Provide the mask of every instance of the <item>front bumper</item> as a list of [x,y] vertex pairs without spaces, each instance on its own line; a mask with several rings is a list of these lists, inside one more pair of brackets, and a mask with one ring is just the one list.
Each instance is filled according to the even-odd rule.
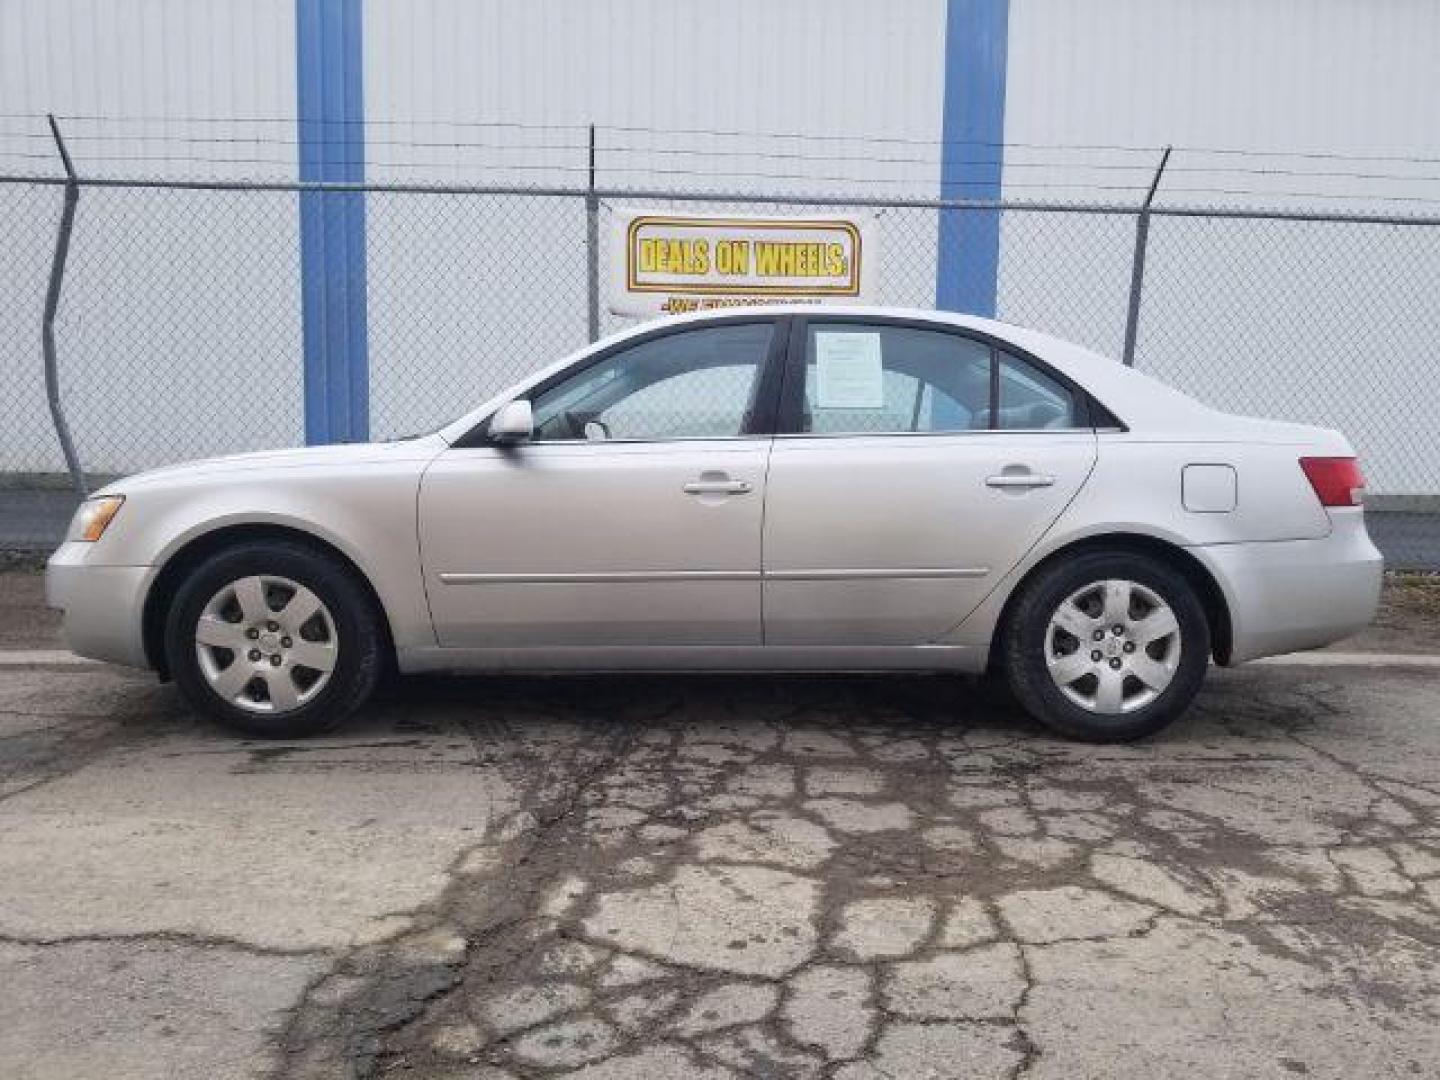
[[62,612],[62,633],[69,648],[80,656],[143,668],[149,667],[144,648],[142,626],[143,605],[151,573],[151,567],[90,565],[85,560],[93,549],[92,544],[68,542],[59,547],[46,565],[46,603]]
[[1229,663],[1238,663],[1257,658],[1321,647],[1356,634],[1372,622],[1378,606],[1383,573],[1383,558],[1368,536],[1361,509],[1331,510],[1332,530],[1326,537],[1305,540],[1196,546],[1187,549],[1203,562],[1222,587],[1230,610],[1232,639]]

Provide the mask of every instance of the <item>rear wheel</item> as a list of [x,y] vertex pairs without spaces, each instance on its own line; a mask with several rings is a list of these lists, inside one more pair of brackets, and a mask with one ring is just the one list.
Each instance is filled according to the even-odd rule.
[[255,541],[218,552],[194,569],[178,588],[166,622],[166,655],[177,685],[192,704],[225,725],[255,736],[294,738],[330,730],[368,699],[377,683],[384,655],[384,635],[370,596],[347,567],[304,546],[282,541]]
[[1041,723],[1067,736],[1092,741],[1124,741],[1143,737],[1164,728],[1188,707],[1203,682],[1210,651],[1209,628],[1201,602],[1185,576],[1162,560],[1140,554],[1094,552],[1055,562],[1026,582],[1003,631],[1002,650],[1008,682],[1023,707]]

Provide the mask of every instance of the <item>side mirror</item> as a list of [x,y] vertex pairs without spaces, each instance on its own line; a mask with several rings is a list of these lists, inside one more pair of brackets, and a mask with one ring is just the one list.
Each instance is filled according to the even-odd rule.
[[493,416],[489,424],[488,433],[494,441],[502,443],[516,443],[526,441],[532,438],[534,433],[533,414],[531,404],[527,399],[515,399],[502,406]]

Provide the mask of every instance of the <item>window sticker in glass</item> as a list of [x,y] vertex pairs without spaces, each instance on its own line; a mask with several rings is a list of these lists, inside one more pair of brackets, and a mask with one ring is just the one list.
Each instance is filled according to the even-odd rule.
[[818,332],[815,336],[816,374],[816,407],[823,409],[883,409],[885,401],[880,334],[872,332]]

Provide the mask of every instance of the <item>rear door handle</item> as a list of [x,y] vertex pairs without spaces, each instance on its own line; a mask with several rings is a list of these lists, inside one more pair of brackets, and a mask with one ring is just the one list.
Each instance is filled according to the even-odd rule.
[[989,476],[985,482],[987,486],[994,488],[1009,489],[1024,489],[1054,486],[1055,482],[1055,477],[1048,475],[1029,473],[1002,474]]
[[720,479],[701,479],[688,482],[683,485],[683,491],[688,494],[697,495],[738,494],[746,494],[752,492],[752,485],[748,482],[742,480]]

